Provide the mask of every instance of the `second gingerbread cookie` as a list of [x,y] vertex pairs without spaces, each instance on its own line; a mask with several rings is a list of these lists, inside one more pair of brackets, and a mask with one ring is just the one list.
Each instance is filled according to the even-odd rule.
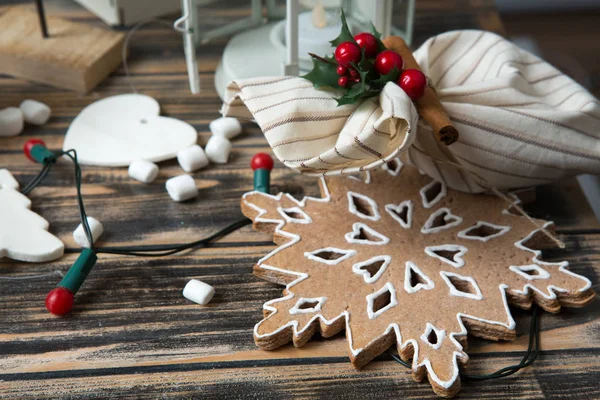
[[[283,298],[268,301],[264,306],[265,318],[254,327],[254,335],[257,345],[264,349],[274,349],[291,341],[296,346],[302,346],[318,331],[324,337],[330,337],[345,329],[351,361],[358,369],[396,343],[401,359],[412,360],[413,377],[419,382],[427,376],[435,392],[443,396],[454,396],[460,389],[459,366],[467,363],[468,357],[463,348],[467,333],[492,340],[515,338],[515,324],[507,303],[528,309],[534,301],[549,312],[558,312],[561,306],[584,306],[595,297],[589,280],[568,270],[568,262],[550,263],[540,260],[541,253],[535,249],[545,237],[525,218],[512,214],[503,200],[492,196],[466,194],[447,189],[443,183],[434,181],[396,159],[377,171],[366,173],[361,177],[335,177],[321,180],[322,198],[306,198],[301,201],[281,192],[277,197],[253,191],[244,195],[241,204],[244,214],[253,220],[255,229],[274,233],[274,241],[281,246],[257,262],[254,271],[256,275],[269,281],[286,285]],[[549,228],[551,223],[537,220]]]

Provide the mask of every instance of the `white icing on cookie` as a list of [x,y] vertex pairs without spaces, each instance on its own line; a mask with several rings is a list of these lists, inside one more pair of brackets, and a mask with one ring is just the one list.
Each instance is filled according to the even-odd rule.
[[[452,228],[462,223],[463,220],[462,217],[455,215],[451,213],[450,209],[444,207],[437,210],[431,214],[423,226],[421,232],[425,234],[437,233],[442,230]],[[433,226],[437,218],[442,215],[444,215],[444,219],[445,225],[437,226]]]
[[[532,265],[516,266],[510,266],[509,269],[523,277],[528,280],[542,280],[550,278],[551,276],[549,272],[537,265],[531,264]],[[530,271],[535,271],[537,274],[529,274]]]
[[[348,191],[347,193],[347,197],[349,205],[349,212],[361,218],[373,221],[377,221],[381,218],[378,209],[378,205],[374,200],[369,197],[359,193]],[[355,199],[359,199],[362,200],[368,204],[368,206],[371,210],[372,215],[365,214],[361,212],[357,209]]]
[[[277,210],[281,216],[285,219],[286,222],[294,223],[307,224],[312,223],[312,220],[309,215],[305,213],[302,209],[298,207],[294,207],[288,208],[277,207]],[[302,218],[298,218],[290,216],[289,213],[300,214]]]
[[[353,224],[351,232],[346,233],[345,238],[349,243],[371,245],[384,245],[389,243],[390,239],[382,234],[376,231],[365,224],[358,222]],[[376,238],[378,240],[360,239],[356,238],[360,233],[361,229],[369,235]]]
[[[381,276],[389,265],[391,261],[391,256],[387,255],[379,255],[371,258],[365,261],[354,264],[352,268],[353,272],[359,275],[362,275],[365,282],[370,284],[376,282]],[[362,268],[377,262],[383,262],[376,273],[373,275],[367,270]]]
[[[397,205],[391,204],[385,205],[385,209],[391,217],[395,219],[403,228],[410,229],[412,225],[413,203],[411,200],[406,200]],[[403,220],[398,214],[402,213],[406,208],[406,221]]]
[[[435,287],[434,283],[417,265],[410,261],[407,261],[405,267],[405,272],[404,287],[407,293],[411,294],[416,292],[422,289],[425,290],[430,290]],[[411,276],[412,272],[418,275],[427,283],[418,283],[414,286],[412,286],[411,281]]]
[[[383,164],[382,169],[386,171],[391,175],[393,176],[397,176],[400,172],[403,166],[403,164],[399,157],[396,157]],[[396,163],[395,164],[395,168],[390,168],[389,163],[391,163],[392,162]]]
[[[440,349],[443,341],[446,335],[446,331],[438,329],[433,325],[431,323],[427,323],[425,332],[420,336],[421,340],[428,344],[431,347],[436,350]],[[429,337],[432,331],[434,332],[437,339],[436,343],[430,343]]]
[[[467,228],[459,232],[458,235],[459,238],[471,240],[477,240],[481,241],[486,242],[493,238],[495,238],[504,234],[509,231],[510,231],[511,227],[509,226],[502,226],[483,221],[478,221],[476,225]],[[495,233],[490,235],[485,236],[469,235],[468,232],[485,226],[493,228],[499,231]]]
[[[440,274],[450,289],[450,293],[452,296],[463,297],[472,299],[477,300],[483,300],[483,296],[480,289],[475,280],[471,277],[465,276],[450,272],[440,271]],[[452,283],[450,279],[452,277],[461,280],[461,281],[468,282],[475,291],[475,293],[464,292],[460,290]]]
[[[442,198],[446,196],[447,192],[446,184],[438,181],[434,180],[419,190],[422,199],[423,207],[426,208],[430,208],[439,202]],[[440,186],[440,191],[433,199],[429,200],[427,198],[427,191],[433,187],[439,184]]]
[[[351,257],[356,254],[356,251],[351,249],[349,250],[341,249],[333,247],[326,247],[309,252],[305,252],[304,255],[308,259],[329,265],[335,265]],[[328,259],[318,256],[318,254],[328,252],[340,254],[342,256],[332,259]]]
[[348,179],[350,179],[365,183],[366,184],[370,184],[371,182],[371,175],[369,171],[364,171],[365,177],[366,178],[362,179],[354,175],[347,175]]
[[[323,305],[327,298],[325,297],[320,297],[316,298],[300,298],[294,307],[289,310],[289,314],[293,314],[310,313],[317,312],[321,311]],[[302,308],[303,305],[307,303],[312,303],[315,302],[317,303],[314,307]]]
[[[366,296],[367,304],[367,312],[370,319],[374,319],[386,311],[398,304],[396,296],[396,291],[392,283],[388,282],[381,288],[375,292]],[[380,309],[374,312],[374,304],[375,300],[386,292],[390,292],[390,300],[388,304]]]
[[[465,264],[463,257],[468,250],[466,247],[460,245],[452,244],[443,244],[445,245],[429,246],[425,247],[425,253],[430,256],[438,259],[456,268],[462,268]],[[453,255],[453,259],[451,260],[440,255],[435,252],[440,251],[458,252]]]

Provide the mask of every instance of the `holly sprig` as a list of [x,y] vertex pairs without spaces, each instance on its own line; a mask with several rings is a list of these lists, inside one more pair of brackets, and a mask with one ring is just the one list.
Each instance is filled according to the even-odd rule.
[[[361,51],[360,61],[350,63],[351,68],[355,70],[356,79],[349,83],[348,87],[342,88],[343,94],[336,99],[338,106],[349,104],[354,104],[364,99],[378,95],[389,81],[397,81],[401,73],[399,69],[395,67],[388,73],[384,75],[379,75],[374,68],[375,57],[368,57],[365,49],[361,48],[350,31],[343,10],[341,14],[341,21],[342,27],[339,36],[330,42],[334,48],[346,42],[354,43]],[[315,88],[328,87],[339,89],[338,81],[340,77],[337,72],[338,64],[334,56],[327,56],[323,57],[310,53],[313,63],[313,69],[302,77],[312,82]],[[377,53],[387,49],[380,39],[381,35],[371,23],[370,33],[375,37],[377,48]]]

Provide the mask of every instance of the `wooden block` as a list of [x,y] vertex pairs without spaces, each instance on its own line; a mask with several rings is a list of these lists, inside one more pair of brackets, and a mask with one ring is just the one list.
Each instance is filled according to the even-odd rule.
[[80,23],[76,23],[60,18],[49,16],[47,20],[50,38],[42,38],[38,17],[33,7],[27,6],[7,7],[0,17],[0,73],[32,81],[44,83],[61,88],[69,89],[84,93],[88,92],[120,65],[124,34]]

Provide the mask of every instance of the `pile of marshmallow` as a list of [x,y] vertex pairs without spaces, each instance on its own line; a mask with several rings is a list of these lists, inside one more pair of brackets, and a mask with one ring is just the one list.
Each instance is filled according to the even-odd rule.
[[[227,163],[232,146],[230,140],[239,135],[243,131],[240,123],[236,118],[223,117],[210,122],[209,127],[212,134],[204,149],[197,144],[181,150],[177,154],[178,163],[185,172],[193,172],[205,167],[211,162],[218,164]],[[166,180],[166,190],[172,199],[179,202],[188,200],[198,195],[198,190],[192,176],[183,174]],[[146,160],[137,160],[130,164],[128,172],[130,177],[145,183],[151,183],[158,176],[158,165]]]
[[42,125],[46,123],[50,117],[51,113],[50,107],[43,103],[35,100],[24,100],[19,107],[10,107],[0,110],[0,137],[18,136],[23,131],[25,123],[36,125]]

